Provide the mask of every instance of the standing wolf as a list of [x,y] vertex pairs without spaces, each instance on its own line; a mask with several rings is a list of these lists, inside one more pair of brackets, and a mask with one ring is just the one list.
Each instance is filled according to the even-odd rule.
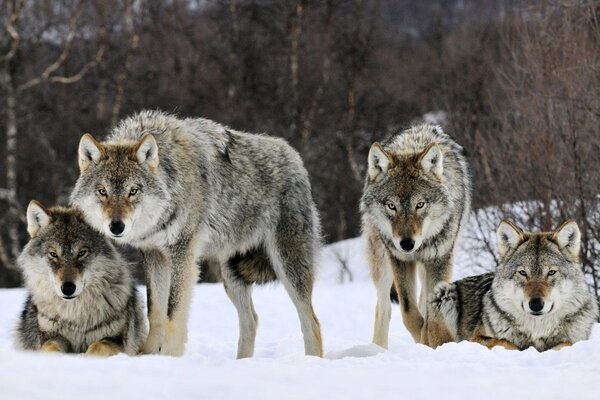
[[[470,210],[471,194],[471,183],[467,163],[463,155],[463,149],[437,126],[423,124],[411,128],[399,134],[383,145],[377,142],[372,145],[368,157],[368,172],[361,202],[363,229],[368,241],[367,248],[370,271],[377,290],[377,302],[373,342],[383,347],[388,347],[388,334],[391,315],[390,289],[394,281],[398,294],[404,323],[416,342],[427,343],[436,332],[427,328],[426,311],[426,300],[437,283],[451,279],[454,247],[461,228],[466,222]],[[416,275],[418,267],[422,286],[418,309],[416,302]]]
[[28,231],[32,237],[17,260],[22,270],[29,293],[16,331],[16,345],[22,349],[109,356],[121,352],[134,355],[141,351],[146,335],[146,323],[127,264],[108,240],[101,234],[84,222],[83,214],[78,210],[58,207],[46,209],[36,201],[31,201],[27,211]]
[[532,233],[524,232],[511,223],[503,221],[497,231],[498,247],[501,261],[496,272],[467,278],[451,283],[441,283],[436,287],[430,303],[430,318],[439,326],[447,326],[447,337],[433,346],[452,341],[471,340],[490,347],[501,346],[511,349],[523,349],[533,346],[539,351],[558,349],[589,337],[593,323],[598,319],[598,303],[589,290],[584,277],[579,259],[580,247],[580,232],[575,221],[567,221],[553,232]]
[[319,249],[320,235],[318,215],[313,201],[307,172],[297,152],[281,139],[235,131],[206,119],[181,119],[156,111],[144,111],[121,122],[106,142],[99,143],[88,133],[81,138],[79,149],[80,175],[71,198],[73,203],[81,207],[90,223],[118,242],[131,244],[143,251],[147,278],[150,331],[144,352],[181,355],[186,344],[188,311],[198,273],[196,263],[199,256],[216,259],[221,263],[225,289],[238,312],[240,330],[237,357],[253,356],[258,319],[251,298],[252,284],[280,279],[299,313],[306,354],[322,356],[322,347],[319,323],[312,308],[312,296],[315,257]]

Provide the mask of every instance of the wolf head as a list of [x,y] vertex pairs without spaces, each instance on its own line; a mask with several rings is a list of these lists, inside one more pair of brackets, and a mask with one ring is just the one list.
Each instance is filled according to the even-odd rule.
[[78,153],[79,159],[80,175],[71,197],[72,203],[84,211],[87,221],[108,236],[120,240],[138,236],[154,226],[168,205],[169,199],[165,185],[158,175],[159,156],[157,143],[152,134],[146,134],[137,142],[111,143],[99,143],[89,134],[84,134],[80,141]]
[[376,141],[371,147],[368,158],[368,174],[360,209],[387,240],[391,241],[399,252],[409,254],[417,251],[425,240],[439,233],[449,216],[446,210],[449,205],[443,182],[443,152],[437,144],[432,143],[419,153],[395,153],[387,150]]
[[502,221],[497,231],[498,248],[501,261],[497,271],[498,291],[501,295],[502,302],[514,312],[538,318],[547,314],[566,309],[571,304],[578,303],[578,294],[587,295],[587,289],[579,261],[580,243],[580,231],[575,221],[568,221],[552,232],[531,233],[525,232],[508,221]]
[[104,236],[92,228],[84,220],[83,215],[78,209],[58,207],[47,209],[35,201],[31,201],[27,210],[27,228],[31,238],[19,257],[18,262],[32,291],[42,291],[46,296],[53,292],[64,300],[73,300],[83,293],[88,286],[93,286],[99,275],[111,273],[110,269],[106,268],[118,255],[112,245],[108,243]]

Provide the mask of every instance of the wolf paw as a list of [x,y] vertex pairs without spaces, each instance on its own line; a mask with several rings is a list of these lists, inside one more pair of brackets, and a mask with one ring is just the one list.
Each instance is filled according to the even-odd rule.
[[441,310],[448,307],[455,307],[457,300],[457,296],[454,284],[445,282],[440,282],[434,289],[430,301],[432,305]]
[[109,357],[117,354],[123,350],[117,345],[118,344],[103,341],[99,341],[91,344],[86,351],[86,355],[92,356],[105,357]]

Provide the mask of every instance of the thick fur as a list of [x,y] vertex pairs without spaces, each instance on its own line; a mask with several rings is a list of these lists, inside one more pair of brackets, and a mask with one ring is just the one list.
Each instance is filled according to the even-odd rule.
[[[558,349],[589,337],[593,323],[598,319],[598,303],[589,290],[584,278],[578,256],[579,249],[578,236],[575,230],[567,231],[565,237],[570,244],[561,243],[560,232],[574,227],[572,221],[554,232],[534,233],[523,232],[512,225],[499,228],[499,244],[502,261],[496,272],[467,278],[451,283],[440,283],[436,288],[430,304],[431,319],[438,321],[440,327],[446,326],[449,341],[471,340],[492,347],[499,345],[511,349],[523,349],[534,347],[539,351]],[[529,304],[535,298],[543,300],[543,308],[538,312],[533,312]],[[512,233],[504,234],[512,229]]]
[[[463,149],[437,126],[425,124],[413,127],[399,134],[384,144],[374,143],[369,154],[369,168],[361,201],[363,231],[368,241],[367,251],[371,274],[378,294],[373,342],[387,348],[389,324],[391,314],[390,289],[394,282],[397,291],[404,323],[416,342],[428,343],[430,339],[427,324],[427,311],[426,300],[437,283],[451,279],[454,247],[462,227],[467,222],[471,201],[471,183],[467,162],[463,154]],[[419,273],[422,288],[417,308],[416,278]],[[403,240],[411,240],[414,248],[407,250],[403,249]]]
[[[298,311],[303,334],[306,354],[322,356],[322,347],[319,322],[313,312],[312,297],[315,258],[320,244],[320,227],[307,173],[298,154],[283,139],[239,132],[205,119],[181,119],[156,111],[144,111],[121,122],[105,142],[99,143],[89,135],[83,135],[79,151],[81,173],[71,198],[73,203],[81,207],[91,224],[119,242],[130,244],[143,250],[147,274],[150,332],[144,352],[178,355],[183,353],[187,336],[188,309],[197,275],[196,261],[199,257],[217,259],[221,264],[225,290],[238,311],[240,327],[238,357],[252,356],[258,320],[251,299],[252,284],[278,279],[283,283]],[[114,235],[112,221],[121,221],[122,234]]]
[[[146,337],[146,323],[127,264],[108,240],[84,221],[83,215],[79,210],[55,207],[47,210],[33,201],[28,210],[29,230],[33,236],[18,259],[18,264],[22,270],[29,293],[16,332],[16,346],[21,349],[77,353],[106,356],[122,352],[132,355],[139,354]],[[61,289],[64,282],[73,282],[77,288],[71,299],[67,299]]]

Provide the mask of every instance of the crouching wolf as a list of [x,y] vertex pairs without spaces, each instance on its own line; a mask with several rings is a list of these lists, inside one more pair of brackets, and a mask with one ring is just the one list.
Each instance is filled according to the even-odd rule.
[[552,232],[532,233],[524,232],[509,222],[503,221],[497,231],[498,247],[501,261],[496,272],[467,278],[451,283],[440,283],[436,288],[430,302],[430,316],[442,332],[445,326],[447,339],[436,344],[451,341],[471,340],[490,347],[501,346],[511,349],[523,349],[534,346],[538,351],[561,348],[580,340],[589,339],[592,326],[598,317],[598,303],[588,289],[579,260],[580,244],[580,232],[575,221],[568,221]]
[[57,207],[46,209],[36,201],[32,201],[27,208],[28,231],[31,238],[18,259],[18,265],[22,269],[29,294],[16,331],[16,346],[22,349],[69,353],[85,353],[91,355],[108,356],[123,352],[132,355],[138,354],[142,347],[146,336],[146,323],[127,264],[120,256],[112,244],[101,234],[85,223],[82,213],[77,209]]
[[[383,144],[376,142],[371,146],[368,158],[368,172],[361,201],[363,232],[367,239],[367,251],[371,275],[377,290],[377,302],[373,342],[387,348],[389,325],[391,314],[390,289],[394,283],[398,294],[404,324],[416,342],[427,344],[430,340],[426,316],[428,296],[438,282],[451,279],[454,247],[461,228],[467,220],[471,201],[471,183],[467,162],[463,154],[463,149],[437,126],[425,124],[410,128]],[[416,278],[418,268],[422,287],[418,309],[416,299]]]
[[252,357],[258,321],[251,298],[252,285],[280,279],[289,294],[299,315],[306,354],[322,356],[320,327],[312,306],[314,263],[320,245],[320,227],[307,173],[297,152],[281,139],[235,131],[206,119],[181,119],[156,111],[145,111],[121,121],[106,142],[99,143],[88,133],[81,138],[79,149],[80,176],[70,199],[81,208],[91,224],[118,242],[131,244],[143,251],[147,279],[150,331],[144,352],[182,355],[187,339],[187,319],[193,289],[198,277],[196,262],[200,256],[220,261],[226,292],[238,311],[240,332],[237,357]]

